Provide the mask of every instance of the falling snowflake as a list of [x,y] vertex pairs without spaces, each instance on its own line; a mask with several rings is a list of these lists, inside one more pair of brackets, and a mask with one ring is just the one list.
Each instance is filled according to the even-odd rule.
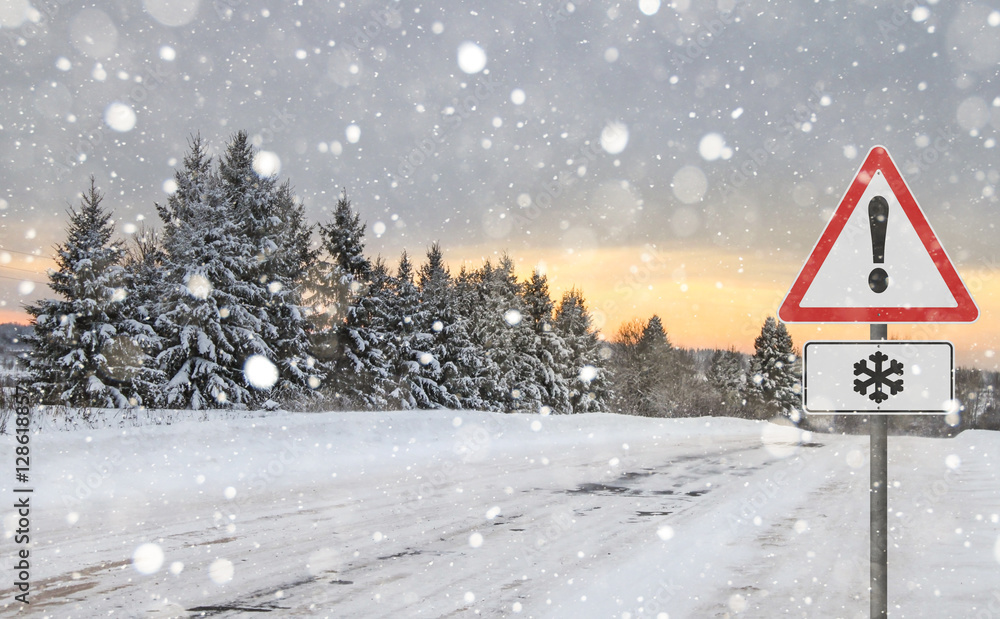
[[487,55],[484,49],[475,43],[468,41],[464,41],[458,48],[458,63],[461,70],[468,74],[475,74],[481,72],[485,67],[487,63]]
[[139,573],[148,575],[152,574],[159,570],[164,561],[164,554],[160,546],[154,543],[144,543],[137,547],[133,554],[133,566]]
[[119,102],[114,102],[107,107],[105,111],[104,118],[106,124],[115,131],[124,133],[130,131],[135,127],[137,120],[136,114],[132,108],[126,104]]
[[232,562],[227,559],[219,558],[214,561],[209,567],[209,576],[211,580],[217,584],[224,584],[232,580],[234,573],[234,567]]
[[278,379],[278,371],[275,365],[265,357],[258,355],[253,355],[249,357],[244,365],[244,373],[248,382],[257,389],[269,389],[274,386]]
[[212,291],[212,284],[206,277],[200,274],[194,273],[188,277],[187,286],[187,290],[190,295],[198,299],[206,299]]

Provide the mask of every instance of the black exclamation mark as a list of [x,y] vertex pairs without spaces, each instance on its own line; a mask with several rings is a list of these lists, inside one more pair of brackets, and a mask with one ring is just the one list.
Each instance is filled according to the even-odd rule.
[[[889,207],[887,201],[881,196],[875,196],[870,202],[868,207],[872,246],[873,264],[884,264],[885,246],[885,240],[887,228],[887,222]],[[874,268],[869,274],[869,287],[876,293],[882,293],[888,288],[888,274],[883,268]]]

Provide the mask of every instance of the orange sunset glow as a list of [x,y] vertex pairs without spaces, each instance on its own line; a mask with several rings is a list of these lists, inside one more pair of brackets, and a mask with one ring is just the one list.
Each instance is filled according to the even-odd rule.
[[[621,324],[637,317],[644,321],[654,314],[660,316],[673,344],[688,348],[733,348],[750,353],[765,317],[775,314],[807,254],[778,262],[751,252],[733,252],[722,248],[688,247],[668,250],[647,245],[641,246],[591,249],[586,251],[550,250],[522,250],[510,253],[517,263],[519,278],[529,277],[535,266],[543,268],[549,279],[551,296],[557,301],[563,292],[573,287],[581,289],[604,336],[611,339]],[[982,312],[978,321],[970,324],[895,324],[888,327],[891,339],[948,340],[956,345],[957,364],[996,368],[995,352],[1000,346],[1000,316],[992,308],[1000,297],[1000,279],[996,270],[986,266],[967,268],[955,265]],[[812,339],[856,340],[869,338],[868,324],[791,324],[789,330],[797,347]],[[446,256],[483,256],[451,262],[455,271],[463,262],[474,268],[494,252],[477,254],[472,247],[446,252]]]
[[[563,292],[575,287],[582,289],[597,326],[607,339],[613,339],[621,323],[637,318],[644,321],[654,314],[660,316],[674,345],[689,348],[730,348],[752,353],[755,339],[766,316],[774,315],[806,256],[788,257],[780,262],[754,252],[736,252],[723,248],[694,246],[671,248],[640,245],[573,250],[561,249],[521,249],[511,252],[522,280],[530,276],[533,269],[540,268],[548,275],[551,296],[557,303]],[[992,369],[999,365],[995,353],[1000,347],[1000,315],[992,310],[1000,296],[1000,276],[990,265],[966,267],[958,264],[958,270],[982,312],[978,321],[971,324],[894,324],[889,329],[891,339],[948,340],[955,343],[958,364]],[[813,339],[868,339],[868,324],[793,324],[788,326],[797,347]],[[454,274],[464,265],[475,269],[487,258],[495,258],[499,254],[488,247],[443,248]],[[0,322],[28,323],[28,317],[21,307],[0,307]],[[29,279],[45,281],[44,269],[55,264],[48,258],[16,266],[39,271]],[[37,285],[31,298],[53,294],[41,285]]]

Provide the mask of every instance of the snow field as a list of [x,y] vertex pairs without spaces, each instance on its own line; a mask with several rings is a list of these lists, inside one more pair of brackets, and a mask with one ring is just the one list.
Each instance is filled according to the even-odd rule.
[[[776,424],[713,418],[662,420],[599,414],[548,417],[461,411],[289,414],[242,420],[186,421],[167,426],[40,433],[33,438],[32,613],[57,616],[238,616],[254,611],[286,616],[691,617],[864,617],[868,611],[868,437],[810,435]],[[972,430],[949,440],[890,437],[890,613],[896,617],[1000,617],[1000,491],[994,466],[1000,434]],[[5,534],[10,539],[13,511],[3,511]],[[4,585],[2,603],[9,611],[13,591]]]

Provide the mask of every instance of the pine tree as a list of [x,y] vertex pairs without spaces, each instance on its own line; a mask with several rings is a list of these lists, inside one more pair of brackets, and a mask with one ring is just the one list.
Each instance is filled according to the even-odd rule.
[[639,376],[640,392],[644,397],[641,413],[648,416],[669,416],[673,408],[673,395],[670,391],[670,376],[673,364],[674,348],[668,337],[660,319],[657,315],[653,315],[647,323],[637,344],[639,363]]
[[[326,393],[333,396],[335,406],[342,408],[362,408],[374,410],[383,410],[390,407],[390,395],[396,389],[395,368],[393,364],[399,358],[398,345],[391,323],[392,299],[391,278],[384,262],[379,258],[365,274],[366,281],[355,280],[361,284],[360,290],[354,295],[355,299],[346,309],[347,314],[339,330],[338,338],[341,348]],[[399,405],[395,400],[393,406]]]
[[526,306],[526,310],[536,331],[541,332],[550,331],[553,318],[554,305],[549,292],[547,277],[537,269],[532,272],[532,277],[525,282],[523,289],[523,298]]
[[[563,295],[555,316],[555,333],[569,353],[569,357],[559,365],[561,376],[568,387],[571,412],[576,413],[607,411],[610,398],[610,379],[606,362],[608,351],[592,326],[592,321],[581,292],[574,288]],[[562,355],[556,359],[565,359]]]
[[422,348],[422,342],[416,328],[416,317],[419,311],[420,295],[413,278],[413,267],[405,250],[401,256],[396,276],[391,281],[393,294],[390,298],[389,319],[389,327],[398,339],[390,365],[395,369],[396,386],[389,394],[390,406],[408,409],[421,408],[432,408],[432,401],[428,393],[429,386],[420,373],[421,357],[425,352]]
[[420,297],[419,310],[415,318],[415,326],[421,352],[417,358],[420,365],[420,374],[424,381],[424,389],[433,407],[458,408],[462,405],[459,398],[451,389],[456,387],[463,393],[465,388],[457,384],[459,371],[452,347],[452,340],[461,342],[466,338],[461,331],[464,325],[456,318],[454,289],[449,271],[444,263],[443,255],[439,244],[435,243],[428,249],[427,262],[419,269],[418,282]]
[[530,279],[525,282],[522,288],[522,297],[526,310],[525,320],[533,331],[529,353],[537,359],[538,363],[534,365],[538,372],[534,379],[541,391],[541,402],[551,413],[567,413],[574,412],[570,385],[577,381],[578,376],[570,376],[576,353],[568,344],[564,333],[554,328],[553,303],[549,293],[547,277],[536,269]]
[[163,341],[163,349],[156,361],[164,372],[163,401],[168,407],[197,409],[234,407],[243,408],[260,406],[263,399],[257,389],[251,390],[243,369],[244,362],[254,353],[269,358],[273,353],[259,335],[263,327],[259,315],[243,303],[251,295],[250,286],[241,276],[249,271],[257,256],[242,234],[240,214],[229,200],[199,137],[194,137],[182,170],[174,173],[178,188],[165,205],[156,205],[163,223],[164,280],[155,326]]
[[274,389],[263,389],[258,399],[273,395],[288,401],[318,385],[318,376],[312,372],[305,312],[301,300],[301,281],[312,254],[308,248],[310,229],[306,226],[302,206],[296,203],[287,184],[279,186],[275,176],[260,176],[253,167],[256,150],[250,143],[246,132],[240,131],[232,138],[219,164],[219,175],[228,213],[235,218],[234,243],[243,246],[240,253],[250,252],[252,259],[234,264],[239,285],[231,289],[237,300],[260,326],[259,339],[236,342],[235,357],[243,363],[255,354],[263,356],[278,369],[279,377]]
[[445,326],[450,357],[456,368],[456,375],[446,382],[450,393],[457,397],[462,408],[478,410],[501,410],[500,403],[487,400],[485,396],[499,378],[499,368],[493,358],[483,346],[482,328],[484,324],[481,302],[479,274],[463,267],[454,283],[453,323]]
[[743,395],[746,385],[746,374],[743,362],[743,355],[731,347],[727,350],[716,350],[712,357],[707,377],[709,384],[718,395],[723,414],[731,416],[740,414],[743,410]]
[[464,272],[460,275],[457,286],[461,315],[466,318],[467,331],[473,350],[466,350],[466,360],[462,367],[468,371],[474,369],[475,382],[478,389],[477,398],[483,410],[500,411],[510,411],[515,388],[511,369],[513,365],[509,358],[512,353],[510,325],[505,316],[514,321],[519,320],[521,312],[512,306],[515,302],[507,297],[516,296],[504,291],[510,288],[511,282],[497,272],[488,259],[481,268],[473,272]]
[[482,317],[479,328],[480,344],[496,365],[498,374],[494,383],[484,383],[485,392],[481,394],[484,400],[491,402],[506,412],[521,412],[538,413],[543,405],[543,390],[539,380],[544,374],[544,369],[536,354],[535,333],[522,296],[523,285],[516,280],[513,261],[509,256],[503,255],[495,268],[488,261],[481,272],[479,284]]
[[638,347],[641,354],[652,355],[656,353],[663,353],[672,349],[673,347],[666,333],[661,320],[657,315],[653,315],[647,323],[638,342]]
[[[225,201],[225,208],[235,225],[229,230],[235,254],[245,258],[233,263],[233,273],[237,279],[230,291],[234,296],[234,302],[240,305],[256,325],[255,338],[235,342],[234,356],[237,363],[243,365],[251,356],[258,355],[275,364],[277,355],[273,347],[278,337],[277,326],[268,309],[270,298],[268,287],[271,270],[267,264],[272,253],[277,249],[271,238],[275,222],[272,218],[275,210],[274,203],[277,186],[277,178],[260,176],[253,167],[256,152],[245,131],[239,131],[231,139],[219,161],[218,176]],[[254,405],[262,405],[269,393],[253,391]]]
[[704,414],[705,399],[700,396],[705,387],[704,378],[697,375],[693,358],[688,353],[673,346],[668,337],[659,317],[654,315],[650,320],[639,343],[641,375],[646,386],[648,397],[646,405],[648,414],[659,416],[687,416]]
[[339,350],[337,339],[340,325],[348,314],[352,305],[356,301],[362,285],[368,280],[372,266],[363,253],[365,225],[360,221],[360,215],[354,212],[345,190],[337,203],[332,223],[318,225],[321,250],[307,273],[309,296],[307,302],[310,308],[311,344],[313,354],[323,362],[333,362]]
[[275,198],[271,235],[265,242],[271,249],[263,266],[269,295],[267,304],[269,317],[276,328],[276,339],[269,343],[274,352],[279,378],[272,391],[272,397],[285,405],[292,404],[302,405],[313,398],[314,390],[318,388],[324,375],[317,366],[310,350],[308,312],[302,301],[303,288],[307,267],[315,259],[317,252],[310,248],[311,227],[306,224],[304,206],[293,197],[290,185],[287,181],[278,188]]
[[57,247],[56,263],[59,268],[49,273],[50,286],[62,299],[46,299],[25,308],[32,318],[35,333],[29,338],[33,351],[29,369],[33,377],[33,387],[38,391],[43,402],[74,406],[127,407],[142,404],[134,380],[142,380],[145,360],[142,344],[148,334],[139,323],[128,319],[125,301],[127,295],[125,271],[121,264],[125,252],[120,242],[112,240],[114,230],[111,213],[101,206],[102,197],[92,176],[89,191],[83,195],[79,212],[71,207],[67,241]]
[[796,422],[800,419],[800,376],[791,338],[784,324],[769,316],[765,320],[760,334],[755,341],[755,352],[751,360],[747,390],[749,403],[760,418],[768,418],[779,415],[787,417]]
[[161,406],[160,389],[164,381],[164,374],[156,364],[156,357],[162,349],[163,341],[155,329],[155,323],[158,300],[163,291],[163,272],[165,255],[157,231],[142,225],[132,238],[132,242],[125,248],[124,266],[127,295],[123,302],[129,331],[138,335],[132,338],[132,343],[141,353],[142,363],[134,371],[133,385],[144,406],[148,408]]

